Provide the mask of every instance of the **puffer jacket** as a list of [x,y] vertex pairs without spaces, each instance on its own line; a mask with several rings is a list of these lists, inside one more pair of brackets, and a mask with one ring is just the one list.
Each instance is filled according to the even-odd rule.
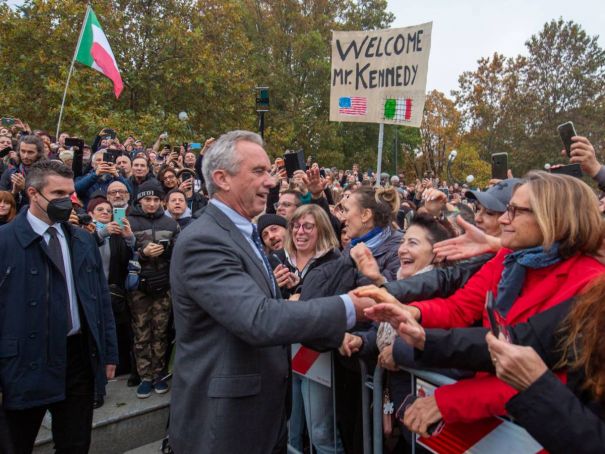
[[[136,239],[135,245],[135,249],[139,254],[139,261],[141,265],[141,275],[152,274],[157,274],[162,271],[169,272],[170,259],[172,248],[180,230],[178,223],[170,217],[164,215],[164,210],[160,207],[154,214],[147,214],[138,205],[132,208],[128,217],[131,227]],[[165,249],[163,254],[157,257],[148,257],[144,255],[143,250],[150,242],[159,243],[160,240],[169,240],[170,244]]]

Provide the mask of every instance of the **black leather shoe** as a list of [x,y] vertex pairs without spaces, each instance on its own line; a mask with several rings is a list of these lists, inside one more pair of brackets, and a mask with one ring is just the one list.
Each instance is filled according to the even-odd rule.
[[104,404],[104,398],[101,396],[96,396],[93,402],[93,409],[97,409],[103,406]]

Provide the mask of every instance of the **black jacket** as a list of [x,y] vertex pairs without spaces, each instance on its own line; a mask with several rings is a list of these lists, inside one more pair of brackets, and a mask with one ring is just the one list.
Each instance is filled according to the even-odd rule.
[[492,254],[485,254],[446,268],[436,268],[430,271],[406,278],[406,279],[387,282],[383,286],[386,290],[400,301],[406,303],[422,300],[440,297],[444,298],[450,296],[460,288],[464,286],[469,279],[488,261],[495,256]]
[[[517,423],[523,427],[547,450],[552,453],[603,453],[605,445],[605,407],[603,403],[595,401],[589,393],[582,389],[584,375],[582,370],[568,370],[566,386],[549,370],[529,387],[512,398],[506,405],[507,410]],[[451,330],[426,329],[425,352],[416,352],[416,359],[423,364],[456,367],[495,372],[485,342],[486,328],[463,328]],[[569,300],[532,317],[527,322],[510,327],[510,332],[513,343],[533,347],[549,368],[553,368],[561,359],[561,352],[558,347],[562,334],[559,330],[559,325],[571,308],[574,300]]]
[[[310,271],[306,278],[307,285],[301,296],[302,299],[307,299],[326,296],[340,295],[354,289],[359,286],[371,284],[370,280],[358,272],[355,264],[349,254],[350,248],[347,248],[338,260],[331,261]],[[403,234],[399,231],[393,230],[388,238],[376,248],[373,254],[378,264],[381,273],[390,281],[395,279],[399,265],[397,250]]]
[[[341,257],[341,253],[338,249],[333,249],[310,263],[306,271],[304,276],[301,276],[301,280],[299,284],[296,288],[290,289],[283,287],[280,288],[283,298],[289,298],[292,294],[301,293],[301,299],[309,299],[310,297],[302,298],[302,291],[305,289],[304,284],[306,278],[313,269],[333,260],[337,260]],[[282,264],[289,268],[291,272],[297,272],[293,265],[289,262],[283,249],[270,253],[268,256],[269,262],[274,270],[279,264]]]
[[[141,276],[160,273],[168,275],[170,259],[172,248],[180,230],[178,223],[170,217],[164,215],[164,210],[160,207],[154,214],[146,214],[138,205],[133,207],[128,216],[131,228],[136,238],[135,250],[139,253],[139,260],[141,267]],[[169,246],[165,249],[163,254],[157,257],[148,257],[144,255],[143,250],[150,242],[158,243],[161,240],[169,240]]]

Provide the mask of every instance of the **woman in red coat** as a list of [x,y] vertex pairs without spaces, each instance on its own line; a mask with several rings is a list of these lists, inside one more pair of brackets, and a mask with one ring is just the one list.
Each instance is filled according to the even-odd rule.
[[[499,219],[502,229],[501,241],[504,248],[451,297],[444,299],[439,298],[413,303],[407,309],[427,328],[442,328],[465,327],[481,321],[485,327],[489,325],[484,308],[486,292],[493,291],[497,311],[505,324],[515,325],[578,294],[595,277],[605,272],[605,267],[588,254],[595,254],[601,243],[601,222],[597,198],[588,186],[578,179],[562,175],[555,175],[542,172],[530,172],[523,184],[516,188],[506,212]],[[406,412],[406,419],[412,432],[425,433],[428,426],[442,419],[447,423],[475,421],[489,416],[506,414],[504,405],[517,392],[490,373],[478,373],[476,377],[438,388],[433,396],[418,399]],[[382,303],[392,299],[384,292],[368,289],[359,291],[359,295],[375,296]]]

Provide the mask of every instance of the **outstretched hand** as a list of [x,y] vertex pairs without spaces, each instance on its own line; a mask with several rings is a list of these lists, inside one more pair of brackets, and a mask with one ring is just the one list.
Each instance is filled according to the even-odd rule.
[[495,252],[500,246],[500,239],[493,237],[486,234],[480,229],[466,221],[459,215],[455,218],[458,225],[464,229],[465,233],[457,237],[436,243],[433,247],[433,251],[436,255],[438,259],[446,260],[459,260],[474,257],[489,252]]
[[402,339],[408,344],[416,349],[423,350],[425,342],[425,329],[416,321],[419,317],[420,313],[418,309],[414,307],[401,304],[390,304],[378,304],[365,310],[366,317],[377,322],[387,322],[397,331]]

